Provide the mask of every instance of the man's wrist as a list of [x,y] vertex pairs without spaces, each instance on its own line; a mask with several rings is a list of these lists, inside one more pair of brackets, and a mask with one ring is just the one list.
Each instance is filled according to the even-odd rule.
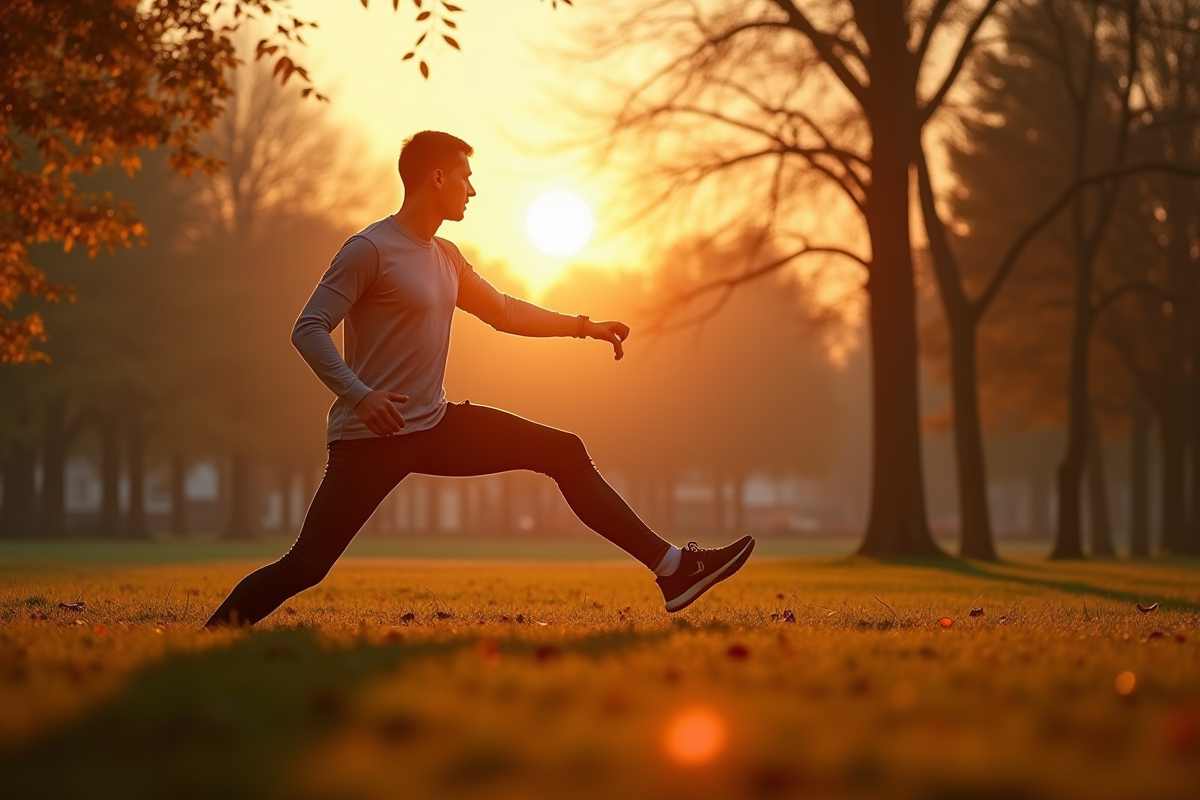
[[587,338],[594,324],[587,315],[576,315],[576,325],[574,337],[582,339]]

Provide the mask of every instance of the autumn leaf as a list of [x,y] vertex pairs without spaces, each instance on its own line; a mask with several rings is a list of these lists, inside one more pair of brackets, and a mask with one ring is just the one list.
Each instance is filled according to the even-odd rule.
[[427,64],[422,60],[419,65],[420,72],[425,79],[428,79],[429,75],[429,69]]
[[461,49],[460,46],[456,40],[450,36],[445,34],[442,34],[443,39],[451,46],[456,49]]

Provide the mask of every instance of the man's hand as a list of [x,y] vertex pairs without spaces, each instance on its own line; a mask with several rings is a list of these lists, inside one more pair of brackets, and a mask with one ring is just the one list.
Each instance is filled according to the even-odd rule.
[[589,321],[584,332],[588,337],[610,342],[613,346],[615,360],[621,360],[623,356],[623,342],[630,336],[630,328],[623,323],[616,321],[594,322]]
[[371,432],[380,437],[388,437],[398,432],[405,427],[405,421],[394,404],[407,402],[408,396],[386,391],[377,390],[365,395],[354,408],[355,413]]

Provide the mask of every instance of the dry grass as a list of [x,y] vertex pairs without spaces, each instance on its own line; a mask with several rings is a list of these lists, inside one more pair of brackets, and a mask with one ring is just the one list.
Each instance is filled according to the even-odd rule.
[[[6,797],[674,797],[1131,797],[1192,797],[1200,779],[1200,567],[1193,564],[879,564],[855,560],[759,560],[680,616],[668,618],[653,584],[639,568],[621,563],[526,563],[347,560],[320,586],[290,602],[253,632],[201,633],[198,627],[249,564],[138,566],[0,563],[0,744]],[[710,761],[682,764],[665,745],[674,720],[689,709],[703,709],[726,736]],[[86,612],[61,610],[82,591]],[[1157,612],[1138,613],[1138,603],[1160,602]]]

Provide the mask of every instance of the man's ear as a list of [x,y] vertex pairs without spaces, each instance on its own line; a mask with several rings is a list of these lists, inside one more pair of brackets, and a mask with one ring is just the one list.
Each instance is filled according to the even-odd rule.
[[432,178],[434,186],[439,189],[443,187],[444,183],[444,171],[440,168],[435,168],[432,174]]

